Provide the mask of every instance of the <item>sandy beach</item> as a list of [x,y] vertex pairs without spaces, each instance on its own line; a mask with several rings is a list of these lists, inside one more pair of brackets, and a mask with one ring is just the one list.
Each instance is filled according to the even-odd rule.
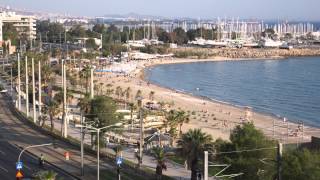
[[[229,134],[235,126],[241,124],[247,116],[245,115],[249,112],[246,112],[245,107],[238,107],[227,103],[215,101],[199,97],[158,86],[145,81],[144,78],[144,69],[153,66],[162,64],[183,63],[189,63],[209,61],[227,61],[250,60],[258,60],[256,59],[235,59],[220,57],[216,57],[212,59],[175,59],[144,61],[139,61],[137,70],[126,76],[111,74],[106,74],[102,76],[96,76],[97,80],[105,85],[112,84],[114,89],[119,86],[123,89],[130,87],[132,91],[130,101],[133,101],[135,95],[138,90],[141,90],[144,98],[148,99],[149,93],[154,90],[155,94],[155,101],[162,102],[171,103],[173,109],[181,109],[190,113],[190,122],[183,125],[182,130],[184,133],[189,129],[196,128],[200,128],[204,131],[212,135],[214,139],[221,138],[225,140],[229,140]],[[252,112],[249,120],[253,122],[257,128],[261,129],[268,137],[274,138],[284,143],[298,143],[308,141],[310,141],[312,135],[320,135],[320,129],[303,125],[302,123],[290,122],[282,118],[256,112]],[[273,59],[278,60],[282,58],[277,56],[266,59]]]

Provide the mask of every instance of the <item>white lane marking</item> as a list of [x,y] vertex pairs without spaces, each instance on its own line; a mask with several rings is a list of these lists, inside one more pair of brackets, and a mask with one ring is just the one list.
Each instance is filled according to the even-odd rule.
[[29,166],[25,165],[24,166],[29,170],[31,170],[31,168]]
[[1,169],[6,172],[8,173],[8,170],[1,166],[0,165],[0,169]]
[[2,155],[6,155],[6,153],[0,150],[0,152]]

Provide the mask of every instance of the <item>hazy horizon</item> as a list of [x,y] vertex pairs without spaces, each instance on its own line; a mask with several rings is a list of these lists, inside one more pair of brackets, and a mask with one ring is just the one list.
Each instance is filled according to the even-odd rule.
[[202,18],[231,17],[238,17],[242,19],[276,19],[299,20],[316,21],[320,20],[320,13],[317,13],[320,1],[316,0],[284,0],[280,1],[276,0],[270,0],[266,1],[260,0],[237,0],[239,1],[229,0],[220,1],[214,0],[200,0],[196,1],[186,0],[177,0],[173,1],[167,0],[155,0],[151,2],[150,0],[119,0],[115,2],[108,2],[101,0],[67,0],[69,1],[57,0],[54,1],[50,0],[30,0],[26,1],[10,0],[2,0],[0,4],[7,6],[34,11],[67,14],[78,16],[102,16],[108,14],[123,14],[134,13],[148,15],[167,17],[179,17]]

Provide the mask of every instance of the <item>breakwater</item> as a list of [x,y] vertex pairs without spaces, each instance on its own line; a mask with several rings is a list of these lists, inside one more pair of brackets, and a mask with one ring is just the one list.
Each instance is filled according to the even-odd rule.
[[197,58],[201,59],[206,58],[211,58],[219,56],[219,57],[234,58],[271,58],[286,57],[309,56],[320,56],[320,48],[305,48],[289,49],[291,50],[285,49],[275,49],[253,48],[243,48],[239,49],[233,48],[202,48],[186,47],[188,48],[184,48],[172,49],[171,52],[175,54],[176,57],[183,58]]

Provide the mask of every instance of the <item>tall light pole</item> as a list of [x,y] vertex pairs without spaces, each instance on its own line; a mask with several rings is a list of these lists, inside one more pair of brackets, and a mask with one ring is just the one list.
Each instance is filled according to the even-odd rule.
[[10,86],[11,84],[11,89],[10,90],[11,94],[11,98],[14,98],[12,97],[13,95],[13,77],[12,66],[12,62],[11,65],[10,72],[11,80],[10,78],[11,81]]
[[21,86],[20,71],[20,55],[18,52],[18,110],[21,111]]
[[62,60],[62,81],[63,97],[63,137],[67,138],[67,105],[66,98],[67,100],[66,95],[67,94],[66,91],[67,91],[66,86],[66,71],[65,62],[66,61]]
[[82,126],[84,122],[83,120],[83,116],[81,111],[80,119],[81,127],[81,131],[80,129],[81,133],[81,149],[80,147],[81,151],[81,176],[84,176],[84,151],[83,153],[84,149],[84,137],[83,126]]
[[41,114],[41,99],[42,91],[41,87],[42,89],[41,82],[41,63],[39,59],[38,74],[38,103],[39,115],[40,118]]
[[139,110],[140,126],[140,133],[139,150],[139,167],[141,167],[142,163],[143,150],[144,138],[144,124],[143,119],[142,102],[143,97],[139,97],[137,98]]
[[90,77],[91,81],[90,86],[91,90],[90,91],[90,96],[92,100],[94,97],[94,80],[93,82],[94,76],[93,78],[94,74],[94,70],[91,66],[90,73]]
[[208,180],[208,151],[204,151],[204,180]]
[[25,60],[25,77],[26,75],[25,79],[26,93],[26,114],[28,118],[29,116],[29,93],[28,78],[28,60],[26,55]]
[[32,86],[33,102],[33,119],[35,124],[37,122],[36,117],[36,104],[35,89],[35,79],[34,64],[34,58],[32,58]]
[[100,162],[99,164],[100,160],[100,140],[99,135],[100,137],[100,131],[108,128],[114,127],[118,127],[122,125],[122,123],[115,123],[117,124],[107,126],[100,128],[95,128],[91,126],[77,125],[76,126],[76,127],[81,128],[86,128],[90,130],[93,130],[97,132],[97,180],[101,179],[100,178]]

